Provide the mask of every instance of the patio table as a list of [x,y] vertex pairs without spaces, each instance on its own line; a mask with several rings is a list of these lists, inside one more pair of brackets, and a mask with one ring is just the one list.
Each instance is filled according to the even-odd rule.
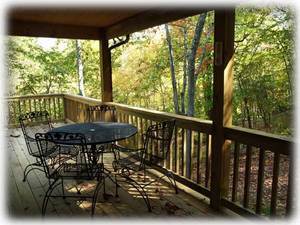
[[[76,133],[80,133],[84,135],[86,139],[86,144],[91,146],[91,151],[96,154],[97,148],[96,150],[96,145],[99,144],[111,143],[116,141],[125,139],[130,137],[137,133],[137,128],[130,124],[125,123],[109,122],[91,122],[87,123],[80,123],[70,124],[55,128],[48,132],[59,132]],[[66,143],[60,143],[63,144],[75,145],[79,143],[73,142]],[[93,159],[96,160],[96,155]]]

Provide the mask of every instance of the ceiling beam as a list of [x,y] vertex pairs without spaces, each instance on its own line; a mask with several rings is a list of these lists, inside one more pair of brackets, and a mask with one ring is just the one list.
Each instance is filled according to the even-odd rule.
[[95,40],[104,39],[105,35],[104,29],[95,27],[83,26],[66,25],[45,23],[29,22],[20,21],[16,20],[11,20],[13,21],[9,21],[8,26],[7,34],[14,36],[20,36],[43,37],[61,38],[74,39],[82,39]]
[[165,9],[153,10],[145,11],[122,21],[111,26],[106,29],[106,36],[108,39],[129,34],[145,29],[166,23],[184,18],[202,13],[210,9],[205,9],[187,9],[183,10],[177,9]]

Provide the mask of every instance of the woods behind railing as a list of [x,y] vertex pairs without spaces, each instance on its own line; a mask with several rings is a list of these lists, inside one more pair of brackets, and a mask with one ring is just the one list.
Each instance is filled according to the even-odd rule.
[[[221,204],[239,214],[246,215],[282,216],[290,214],[293,196],[292,191],[292,139],[259,131],[236,127],[225,128],[225,138],[232,143],[228,167],[229,173],[227,190],[223,195]],[[212,121],[202,120],[179,115],[134,107],[116,103],[105,103],[116,107],[116,121],[134,124],[138,129],[138,134],[127,142],[136,145],[142,145],[142,135],[146,130],[148,126],[162,120],[176,119],[176,126],[171,145],[170,156],[164,163],[164,167],[173,171],[176,180],[209,198],[212,196],[210,185],[211,173],[211,159]],[[13,97],[7,98],[9,114],[9,126],[18,126],[18,115],[25,112],[39,110],[47,110],[50,114],[53,121],[62,121],[83,122],[88,120],[87,106],[101,104],[99,100],[80,96],[64,94],[46,95]],[[152,145],[150,151],[157,151],[158,146]]]

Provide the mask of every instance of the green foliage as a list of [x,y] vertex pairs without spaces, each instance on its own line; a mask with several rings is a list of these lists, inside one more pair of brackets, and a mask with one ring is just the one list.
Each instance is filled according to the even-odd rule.
[[[235,38],[236,42],[235,49],[235,77],[234,104],[235,106],[234,123],[239,124],[242,120],[246,120],[247,116],[251,118],[245,126],[253,127],[270,131],[276,130],[276,126],[282,126],[284,131],[290,127],[290,123],[284,124],[276,124],[273,118],[276,114],[284,112],[290,112],[292,109],[293,87],[292,67],[293,63],[293,38],[292,34],[294,33],[293,18],[290,10],[282,8],[266,8],[262,9],[256,8],[251,9],[239,8],[236,11],[236,23]],[[245,108],[249,110],[248,114]]]
[[[293,73],[294,55],[294,14],[291,9],[280,7],[271,8],[236,8],[235,47],[233,119],[234,124],[288,135],[292,134],[291,116],[293,111],[294,79]],[[169,112],[174,112],[168,48],[164,27],[163,25],[132,34],[128,43],[112,50],[113,87],[114,101],[130,105],[137,106]],[[78,93],[76,63],[76,52],[74,40],[67,40],[57,39],[55,45],[50,49],[45,49],[39,45],[36,38],[14,37],[9,37],[7,41],[7,66],[9,86],[9,95],[20,95],[50,93]],[[213,12],[208,12],[201,39],[197,51],[195,67],[196,74],[195,105],[195,117],[210,119],[213,105],[212,91],[213,79],[213,46],[214,16]],[[183,89],[184,66],[186,57],[185,45],[190,46],[192,41],[197,20],[197,16],[173,22],[169,24],[174,52],[174,63],[178,92],[180,93]],[[82,59],[84,66],[84,81],[85,91],[87,96],[100,99],[101,93],[101,82],[99,68],[99,41],[88,41],[82,40]],[[186,42],[184,38],[184,31],[188,32]]]

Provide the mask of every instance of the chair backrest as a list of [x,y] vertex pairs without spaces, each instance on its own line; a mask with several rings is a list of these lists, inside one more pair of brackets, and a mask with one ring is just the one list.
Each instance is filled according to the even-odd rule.
[[[49,161],[47,157],[47,153],[52,146],[55,145],[58,152],[60,147],[68,145],[71,148],[75,148],[79,151],[80,161],[76,160],[76,163],[69,163],[63,160],[56,167],[61,168],[65,165],[64,169],[66,170],[70,169],[70,172],[73,168],[75,174],[79,175],[84,173],[87,176],[92,178],[95,174],[95,169],[94,169],[92,152],[88,150],[86,143],[86,139],[84,135],[79,133],[54,132],[49,132],[47,133],[36,133],[35,137],[40,154],[43,156],[41,160],[47,177],[50,178],[53,176],[53,165]],[[65,167],[68,165],[70,168]]]
[[175,120],[167,120],[169,121],[165,121],[149,126],[146,132],[146,136],[144,144],[144,146],[146,150],[146,154],[145,158],[152,164],[157,164],[162,161],[166,159],[168,155],[170,150],[170,146],[175,125]]
[[101,121],[106,122],[115,122],[116,120],[116,108],[113,106],[106,105],[102,104],[102,105],[89,106],[87,110],[88,112],[88,118],[89,122]]
[[34,125],[41,124],[47,124],[47,128],[46,126],[47,131],[53,129],[49,115],[50,114],[46,111],[34,111],[32,112],[24,113],[19,116],[19,121],[25,140],[26,145],[28,149],[29,154],[35,156],[38,151],[34,137],[35,133],[30,127]]

